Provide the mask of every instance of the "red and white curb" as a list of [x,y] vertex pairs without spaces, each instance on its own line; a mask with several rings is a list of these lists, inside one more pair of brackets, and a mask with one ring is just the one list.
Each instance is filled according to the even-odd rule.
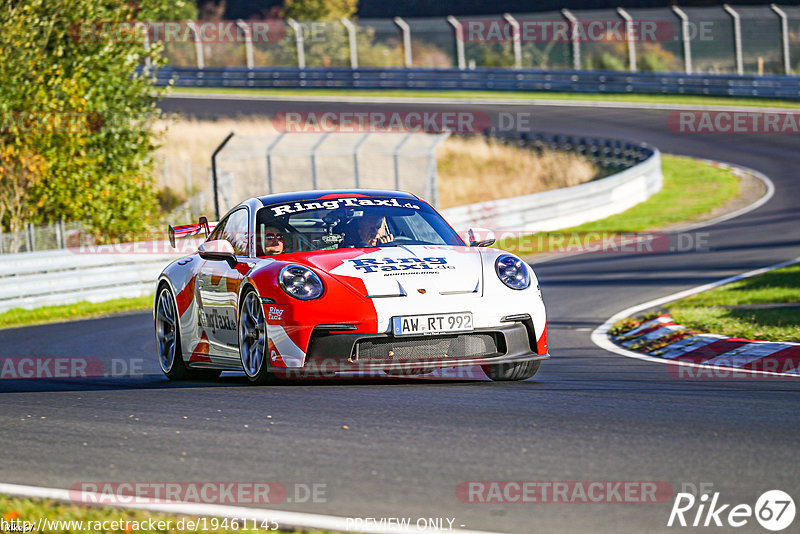
[[[725,370],[735,371],[737,376],[756,375],[786,377],[800,377],[796,366],[788,372],[765,369],[750,364],[766,356],[770,356],[777,361],[784,361],[790,358],[800,358],[794,351],[798,344],[765,342],[752,340],[731,339],[713,334],[693,334],[682,339],[679,331],[684,328],[667,317],[659,317],[659,321],[644,328],[640,324],[638,332],[631,330],[628,335],[640,333],[643,343],[665,336],[675,336],[675,343],[662,343],[666,350],[658,356],[632,350],[613,341],[608,333],[612,326],[619,320],[634,316],[646,310],[656,308],[668,303],[739,280],[756,276],[780,268],[800,263],[800,257],[791,260],[755,270],[652,300],[623,310],[612,316],[592,332],[591,339],[594,344],[603,349],[625,357],[657,363],[718,371]],[[669,371],[680,377],[688,377],[689,373],[684,374],[682,369]],[[748,356],[736,356],[741,352],[747,352]],[[701,378],[700,373],[695,370],[694,377]],[[784,354],[779,351],[792,349]]]
[[800,343],[772,342],[727,337],[711,334],[696,333],[674,322],[669,315],[665,314],[640,324],[635,328],[611,337],[613,341],[628,349],[676,362],[682,362],[722,368],[766,372],[780,375],[800,377]]

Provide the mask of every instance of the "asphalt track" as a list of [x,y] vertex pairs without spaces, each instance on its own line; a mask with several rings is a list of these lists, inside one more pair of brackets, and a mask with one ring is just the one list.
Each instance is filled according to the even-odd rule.
[[[455,487],[469,480],[586,481],[666,481],[678,492],[684,484],[712,483],[723,503],[754,503],[765,490],[782,489],[800,500],[800,465],[797,446],[800,433],[800,381],[758,378],[705,380],[675,379],[664,366],[605,353],[590,342],[590,331],[618,310],[657,297],[800,256],[798,135],[676,134],[667,129],[667,110],[542,105],[504,106],[452,104],[451,108],[534,113],[534,129],[646,141],[666,152],[716,159],[751,167],[769,176],[777,187],[775,197],[755,211],[705,229],[708,249],[644,254],[590,254],[561,258],[536,266],[548,308],[551,357],[532,381],[508,384],[474,381],[319,382],[256,388],[234,375],[215,383],[171,384],[158,373],[150,315],[144,312],[95,320],[0,331],[0,356],[87,356],[141,363],[145,376],[77,381],[3,380],[0,384],[0,476],[3,482],[65,488],[81,481],[279,481],[289,488],[296,484],[327,484],[326,502],[277,504],[273,508],[349,517],[450,517],[465,528],[520,532],[665,532],[673,500],[657,504],[468,504],[458,500]],[[204,115],[268,114],[297,104],[276,102],[172,98],[163,103],[164,109]],[[764,532],[752,518],[742,531]],[[442,109],[445,105],[396,105],[395,107]],[[302,110],[332,105],[307,103]]]

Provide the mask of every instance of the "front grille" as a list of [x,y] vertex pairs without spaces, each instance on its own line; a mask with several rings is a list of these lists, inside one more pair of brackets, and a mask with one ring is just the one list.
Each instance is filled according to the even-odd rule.
[[435,336],[404,339],[392,338],[365,339],[358,341],[353,351],[352,361],[372,360],[395,361],[457,359],[473,358],[492,355],[501,352],[496,333],[479,333],[444,336]]

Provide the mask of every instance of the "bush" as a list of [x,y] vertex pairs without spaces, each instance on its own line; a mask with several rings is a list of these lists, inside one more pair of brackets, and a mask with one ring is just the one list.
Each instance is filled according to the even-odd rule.
[[[160,48],[155,46],[146,52],[143,44],[128,31],[121,30],[118,23],[140,20],[172,20],[193,17],[197,11],[185,0],[147,0],[137,4],[119,0],[96,1],[92,0],[0,0],[0,48],[8,52],[0,56],[0,95],[0,113],[4,118],[0,139],[0,152],[14,145],[19,152],[34,155],[45,161],[38,180],[5,171],[16,166],[3,166],[3,180],[25,179],[30,185],[25,196],[23,214],[30,222],[43,223],[60,219],[80,221],[98,238],[106,240],[145,231],[157,212],[157,198],[151,178],[152,167],[151,154],[155,147],[149,120],[156,112],[156,102],[165,89],[157,89],[148,75],[136,75],[136,69],[150,56],[154,66],[160,64]],[[115,31],[103,34],[96,32],[102,22]],[[36,119],[25,122],[18,120],[20,113],[30,113]],[[10,222],[7,212],[2,224],[7,228]],[[73,121],[66,128],[64,117]]]

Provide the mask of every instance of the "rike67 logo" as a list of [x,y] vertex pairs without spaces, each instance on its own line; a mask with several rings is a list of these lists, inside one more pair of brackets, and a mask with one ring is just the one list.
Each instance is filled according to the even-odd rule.
[[707,527],[711,526],[731,528],[737,528],[750,524],[753,517],[764,528],[771,531],[782,531],[791,525],[795,517],[796,509],[792,497],[782,490],[770,490],[762,494],[757,500],[754,507],[748,504],[738,504],[724,503],[721,499],[719,491],[712,494],[705,493],[696,498],[695,494],[682,492],[677,494],[667,523],[668,527],[676,526]]

